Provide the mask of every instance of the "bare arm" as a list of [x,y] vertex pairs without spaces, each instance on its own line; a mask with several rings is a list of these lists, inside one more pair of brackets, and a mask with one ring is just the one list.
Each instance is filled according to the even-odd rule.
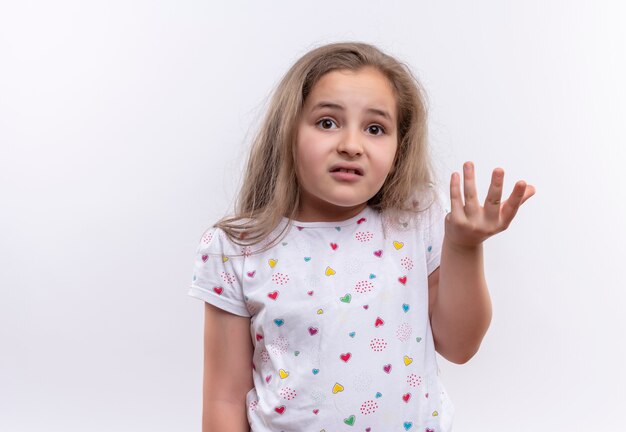
[[456,363],[465,363],[477,352],[491,321],[492,313],[491,302],[484,275],[483,256],[483,241],[506,229],[511,222],[521,204],[535,194],[535,188],[523,181],[517,181],[509,198],[501,204],[504,172],[500,167],[494,170],[484,206],[480,205],[477,198],[473,163],[465,162],[463,171],[465,204],[462,199],[459,173],[452,173],[450,186],[451,212],[446,215],[440,267],[429,276],[429,313],[436,350],[447,359]]
[[250,428],[247,418],[245,402],[246,393],[253,388],[252,371],[252,362],[253,348],[250,336],[250,319],[232,314],[205,302],[204,349],[203,399],[202,432],[249,432]]
[[444,237],[442,255],[440,267],[429,276],[429,285],[431,326],[437,351],[449,361],[460,364],[467,362],[478,350],[491,321],[492,313],[492,306],[483,271],[482,245],[475,249],[463,250],[458,250],[448,243]]

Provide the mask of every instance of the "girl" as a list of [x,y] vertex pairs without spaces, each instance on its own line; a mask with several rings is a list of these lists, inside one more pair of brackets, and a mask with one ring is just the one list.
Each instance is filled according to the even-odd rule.
[[460,176],[453,172],[450,183],[451,213],[445,211],[435,189],[427,144],[427,119],[423,90],[405,65],[365,43],[333,43],[310,51],[294,64],[279,84],[252,147],[234,216],[222,219],[204,233],[198,247],[190,295],[205,301],[203,431],[307,431],[404,431],[439,432],[451,430],[453,408],[438,375],[435,351],[454,363],[466,363],[477,351],[491,321],[491,304],[483,272],[482,241],[507,228],[520,205],[534,194],[534,187],[518,181],[509,199],[501,204],[503,169],[494,169],[484,208],[477,200],[472,162],[464,163],[464,203],[461,197]]

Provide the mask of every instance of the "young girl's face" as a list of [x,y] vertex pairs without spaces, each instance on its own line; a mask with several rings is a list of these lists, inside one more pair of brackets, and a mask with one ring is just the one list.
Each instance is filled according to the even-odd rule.
[[364,68],[358,71],[338,70],[324,74],[314,86],[306,99],[298,126],[296,149],[296,172],[300,187],[300,203],[297,220],[304,221],[335,221],[347,219],[359,213],[366,205],[367,201],[379,191],[391,169],[397,148],[396,101],[391,84],[383,74],[374,68]]

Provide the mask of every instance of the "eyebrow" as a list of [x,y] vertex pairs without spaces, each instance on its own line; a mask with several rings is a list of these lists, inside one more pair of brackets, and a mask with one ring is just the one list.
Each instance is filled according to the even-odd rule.
[[[337,110],[344,111],[344,107],[342,105],[332,102],[325,101],[321,101],[314,106],[310,111],[314,111],[323,108],[328,108]],[[390,114],[387,111],[375,108],[367,108],[366,112],[375,114],[383,117],[391,121],[392,121]]]

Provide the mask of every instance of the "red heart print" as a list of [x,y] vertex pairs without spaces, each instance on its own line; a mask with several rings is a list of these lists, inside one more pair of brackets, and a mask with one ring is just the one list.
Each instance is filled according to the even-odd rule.
[[371,430],[370,426],[369,428],[368,426],[365,430],[366,432],[370,432]]
[[366,218],[360,218],[357,222],[357,224],[360,224],[366,221]]
[[207,261],[208,257],[208,255],[207,254],[203,254],[202,257],[202,261],[205,262]]
[[378,251],[374,251],[374,255],[378,257],[381,257],[383,252],[382,250],[376,250]]
[[434,430],[430,428],[427,428],[426,427],[425,432],[435,432]]
[[309,291],[306,293],[310,296],[312,296],[314,292],[315,291]]
[[425,396],[427,399],[429,395],[429,393],[426,393]]
[[383,367],[384,371],[388,374],[390,373],[392,366],[391,364],[388,364]]
[[255,276],[256,271],[250,271],[252,272],[247,272],[247,276],[252,278],[253,277]]
[[273,291],[275,292],[268,293],[268,298],[269,296],[272,300],[276,300],[276,299],[278,295],[278,291]]
[[304,229],[304,227],[298,226],[297,225],[297,229],[300,231]]
[[342,361],[347,362],[351,357],[351,353],[347,353],[345,354],[341,354],[340,356],[341,360],[344,360]]
[[269,383],[272,377],[272,375],[267,375],[265,379],[267,383]]
[[263,339],[263,336],[262,335],[257,333],[256,336],[256,340],[259,341]]
[[399,276],[398,281],[404,285],[405,285],[407,281],[407,277],[405,276],[401,277],[400,278]]
[[336,250],[338,247],[339,246],[335,243],[330,243],[331,248],[334,250]]
[[368,309],[368,305],[363,305],[363,308],[367,310]]
[[375,322],[375,327],[378,327],[384,324],[384,321],[379,317],[378,316]]
[[223,291],[223,288],[221,287],[215,287],[213,288],[214,292],[215,292],[219,295],[221,295]]
[[314,327],[309,327],[308,330],[310,334],[310,335],[314,335],[318,333],[318,329]]
[[314,408],[313,413],[317,415],[319,413],[319,409],[315,409]]
[[282,415],[284,413],[285,409],[286,409],[284,405],[283,406],[277,407],[275,409],[276,412]]
[[411,394],[409,393],[407,393],[403,395],[402,399],[406,402],[408,403],[409,399],[411,398]]

